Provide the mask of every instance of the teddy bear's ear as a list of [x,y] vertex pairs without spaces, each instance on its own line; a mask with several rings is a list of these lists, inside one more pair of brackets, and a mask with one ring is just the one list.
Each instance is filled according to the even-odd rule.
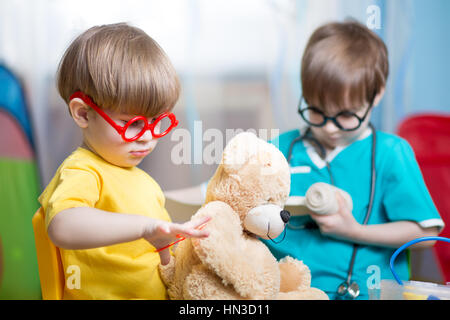
[[222,164],[224,169],[228,174],[232,174],[237,172],[251,157],[257,153],[257,148],[259,144],[259,140],[256,135],[250,132],[243,132],[238,134],[229,141],[223,152],[222,159]]
[[255,164],[258,166],[260,171],[258,174],[265,175],[272,175],[281,170],[288,170],[287,162],[281,152],[273,145],[259,138],[254,134],[250,132],[243,132],[232,138],[224,150],[222,158],[222,164],[225,171],[227,173],[231,176],[238,173],[238,172],[246,163]]

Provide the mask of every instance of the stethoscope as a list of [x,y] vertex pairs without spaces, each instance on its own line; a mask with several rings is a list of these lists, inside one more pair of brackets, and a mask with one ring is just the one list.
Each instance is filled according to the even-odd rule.
[[[358,244],[354,243],[346,279],[337,287],[337,294],[342,297],[348,296],[354,299],[358,297],[360,293],[360,288],[356,281],[351,282],[358,246]],[[370,192],[369,203],[363,223],[363,225],[367,224],[371,214],[373,203],[375,190],[376,176],[375,160],[376,152],[376,132],[374,126],[370,123],[369,123],[372,133],[371,165],[371,175]],[[288,163],[290,164],[292,156],[293,148],[296,143],[307,139],[315,144],[319,149],[321,154],[321,158],[325,159],[326,152],[324,147],[320,143],[320,142],[311,135],[311,129],[309,126],[303,134],[296,138],[291,142],[288,150],[287,159]],[[288,227],[295,229],[300,229],[304,228],[309,229],[317,229],[318,227],[314,221],[303,226],[298,227],[292,226],[288,223]],[[326,161],[325,161],[331,184],[336,185],[331,171],[330,164]]]

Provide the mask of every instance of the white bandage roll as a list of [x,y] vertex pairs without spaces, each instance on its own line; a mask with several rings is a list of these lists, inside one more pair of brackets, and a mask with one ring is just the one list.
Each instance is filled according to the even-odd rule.
[[308,209],[318,214],[331,214],[336,213],[339,209],[339,204],[336,197],[336,193],[338,190],[345,200],[350,211],[354,210],[353,209],[353,204],[351,196],[347,192],[332,185],[325,183],[320,182],[312,185],[307,191],[305,197],[305,203]]

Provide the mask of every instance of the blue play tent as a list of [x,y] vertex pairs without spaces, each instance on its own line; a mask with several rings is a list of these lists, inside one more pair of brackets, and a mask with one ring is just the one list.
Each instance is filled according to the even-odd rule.
[[39,206],[37,199],[39,192],[39,182],[38,167],[36,162],[33,136],[31,123],[22,87],[18,78],[14,76],[12,72],[0,64],[0,299],[41,299],[39,278],[33,232],[31,221],[33,215]]

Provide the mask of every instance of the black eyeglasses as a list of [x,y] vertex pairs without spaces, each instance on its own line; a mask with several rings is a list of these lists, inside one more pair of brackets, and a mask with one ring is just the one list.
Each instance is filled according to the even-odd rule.
[[[366,118],[374,102],[372,102],[367,109],[364,115],[361,117],[354,113],[349,111],[342,111],[333,117],[326,116],[323,111],[314,106],[310,106],[306,105],[306,102],[302,96],[299,103],[298,111],[301,116],[305,121],[308,124],[315,127],[323,127],[330,119],[340,130],[347,131],[353,131],[358,129]],[[306,106],[302,108],[304,101]]]

